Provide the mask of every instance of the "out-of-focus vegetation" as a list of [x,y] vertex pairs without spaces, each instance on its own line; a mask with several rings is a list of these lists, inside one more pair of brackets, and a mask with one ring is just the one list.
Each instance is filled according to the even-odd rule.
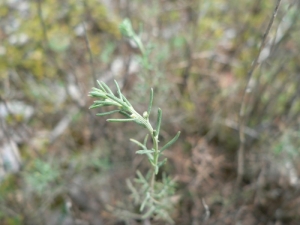
[[[0,2],[0,216],[0,225],[81,224],[166,224],[161,221],[127,220],[120,215],[120,210],[138,211],[139,206],[134,206],[128,197],[129,191],[124,185],[127,178],[134,178],[136,170],[147,171],[148,165],[142,157],[135,155],[136,146],[127,142],[130,137],[143,138],[144,133],[139,133],[135,126],[124,124],[126,135],[113,124],[107,124],[103,119],[95,117],[88,109],[92,102],[86,95],[97,79],[112,85],[114,79],[118,80],[123,93],[130,99],[140,113],[147,110],[148,93],[152,86],[157,97],[153,105],[162,107],[164,114],[161,136],[163,144],[181,129],[182,133],[177,145],[164,153],[170,160],[164,169],[177,180],[176,207],[172,217],[176,224],[250,224],[297,224],[299,220],[300,201],[299,194],[299,130],[300,92],[299,59],[300,41],[299,1],[282,0],[279,9],[259,58],[259,63],[250,82],[251,92],[248,96],[243,131],[246,139],[245,144],[244,174],[240,183],[236,186],[238,162],[237,155],[240,143],[239,132],[239,113],[250,67],[257,54],[277,1],[245,0],[211,0],[120,1],[98,0],[77,1],[41,0],[5,0]],[[149,61],[145,62],[140,52],[133,42],[121,37],[118,24],[125,18],[130,18],[135,31],[147,45]]]
[[[171,224],[175,224],[169,214],[173,207],[173,203],[172,199],[174,194],[175,184],[174,180],[170,178],[163,172],[162,181],[157,181],[158,177],[167,161],[167,158],[162,159],[164,151],[172,146],[176,141],[180,135],[180,131],[167,143],[163,146],[159,146],[160,139],[159,141],[161,127],[162,115],[162,111],[159,107],[157,113],[157,118],[155,126],[151,124],[150,119],[152,110],[154,93],[152,88],[151,91],[147,111],[144,111],[143,114],[139,114],[134,108],[127,98],[123,95],[117,82],[115,81],[118,95],[115,95],[110,88],[103,82],[97,81],[99,88],[93,87],[91,92],[88,95],[96,99],[90,109],[97,108],[106,108],[106,111],[101,113],[97,113],[97,116],[106,116],[114,114],[121,114],[123,118],[114,117],[107,119],[108,122],[121,123],[135,122],[143,131],[146,130],[147,132],[142,142],[135,139],[129,139],[138,146],[140,150],[136,150],[136,154],[143,155],[147,158],[150,166],[148,171],[144,176],[138,169],[136,172],[138,177],[134,180],[134,184],[129,180],[126,181],[131,193],[135,205],[140,206],[139,214],[135,215],[122,215],[123,219],[127,216],[131,219],[138,219],[147,220],[151,219],[160,220],[164,220]],[[127,19],[122,22],[120,26],[120,30],[136,42],[146,61],[147,57],[144,53],[145,49],[139,37],[134,32],[132,29],[131,22]],[[152,147],[149,147],[148,136],[152,143]],[[117,109],[113,110],[108,109],[113,107]]]

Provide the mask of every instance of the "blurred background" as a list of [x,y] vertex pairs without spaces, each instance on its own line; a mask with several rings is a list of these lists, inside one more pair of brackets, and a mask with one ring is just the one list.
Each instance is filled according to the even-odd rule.
[[[96,80],[103,81],[113,88],[113,79],[117,80],[126,96],[141,114],[147,107],[150,87],[154,88],[154,113],[159,106],[163,112],[161,136],[162,142],[169,140],[180,130],[181,136],[175,145],[165,152],[169,162],[163,170],[177,181],[176,206],[172,216],[176,224],[197,225],[207,224],[212,225],[236,224],[249,225],[294,225],[300,222],[299,142],[300,82],[300,39],[299,0],[282,0],[277,14],[258,60],[258,65],[248,86],[252,91],[246,96],[243,132],[239,132],[239,114],[252,63],[258,54],[262,41],[278,0],[153,0],[149,1],[131,0],[34,0],[0,0],[0,216],[0,225],[70,225],[77,224],[98,225],[149,224],[144,221],[124,220],[109,209],[113,207],[134,210],[129,197],[130,192],[126,186],[126,178],[134,179],[136,169],[144,171],[149,167],[144,158],[135,154],[136,146],[130,142],[130,138],[140,139],[145,136],[135,124],[108,124],[105,117],[96,117],[97,110],[88,110],[93,101],[88,95]],[[148,68],[143,65],[140,52],[133,42],[121,36],[118,25],[126,18],[130,18],[134,29],[150,51]],[[237,160],[241,134],[245,137],[243,161]],[[238,164],[244,168],[243,176],[238,176]],[[167,224],[159,221],[150,224]]]

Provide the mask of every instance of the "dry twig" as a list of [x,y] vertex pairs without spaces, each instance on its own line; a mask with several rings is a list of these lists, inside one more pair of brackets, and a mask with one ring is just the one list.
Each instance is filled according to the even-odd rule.
[[261,53],[265,46],[267,37],[269,33],[273,23],[278,11],[281,1],[282,0],[277,0],[277,2],[271,18],[269,22],[266,30],[263,36],[261,45],[257,54],[251,66],[247,75],[248,79],[244,92],[240,109],[239,116],[239,136],[240,142],[238,152],[238,157],[237,178],[236,183],[237,187],[240,186],[242,179],[244,175],[244,161],[245,141],[245,131],[244,133],[246,121],[245,120],[245,114],[248,101],[252,90],[251,85],[253,78],[253,73],[256,68],[258,64],[259,57]]

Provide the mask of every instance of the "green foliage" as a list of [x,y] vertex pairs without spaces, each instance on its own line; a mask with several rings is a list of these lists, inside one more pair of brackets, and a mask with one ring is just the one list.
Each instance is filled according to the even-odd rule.
[[100,57],[101,58],[101,62],[102,61],[105,63],[109,63],[110,59],[111,61],[112,54],[116,47],[114,43],[110,42],[109,42],[105,45]]
[[44,193],[48,189],[57,182],[58,179],[60,175],[58,168],[46,162],[45,162],[38,159],[36,160],[35,160],[32,167],[25,175],[25,180],[26,182],[29,186],[32,191],[36,192],[36,194],[40,195]]
[[142,42],[141,38],[137,35],[133,29],[131,22],[129,19],[125,19],[120,25],[119,28],[122,34],[123,35],[133,40],[138,47],[142,54],[142,56],[140,60],[140,62],[143,67],[144,68],[150,70],[152,67],[149,61],[149,56],[151,49],[152,48],[145,48],[144,44]]
[[106,84],[102,82],[98,82],[100,88],[93,88],[89,96],[97,98],[101,100],[95,100],[93,105],[89,108],[94,108],[112,106],[117,107],[118,109],[102,113],[98,113],[97,116],[104,116],[119,113],[126,118],[121,118],[107,119],[108,122],[135,122],[148,130],[153,142],[153,147],[148,149],[147,144],[148,134],[142,143],[133,139],[130,140],[143,149],[136,151],[136,154],[141,154],[146,156],[152,167],[152,175],[146,178],[139,172],[137,172],[138,178],[134,181],[142,186],[136,189],[129,180],[128,185],[132,192],[136,204],[140,204],[140,210],[143,214],[141,217],[145,219],[154,215],[158,218],[166,220],[171,223],[173,222],[168,213],[172,204],[170,198],[174,193],[174,182],[165,176],[164,176],[161,184],[155,180],[155,177],[158,173],[160,168],[166,161],[166,159],[159,161],[163,151],[171,146],[178,139],[180,132],[170,141],[161,148],[158,148],[160,127],[161,125],[162,112],[159,108],[156,129],[153,128],[149,120],[153,101],[153,89],[151,89],[150,100],[148,107],[148,111],[145,111],[142,115],[138,113],[127,99],[121,92],[118,84],[115,80],[118,95],[116,96]]
[[[258,50],[260,41],[274,6],[274,1],[231,0],[177,1],[123,1],[122,5],[114,1],[101,1],[97,0],[77,1],[42,0],[34,1],[0,1],[0,89],[1,107],[13,100],[23,101],[34,108],[34,116],[27,120],[20,113],[7,115],[1,123],[5,123],[4,132],[11,138],[17,136],[22,160],[22,169],[20,173],[8,175],[0,182],[0,224],[46,224],[46,222],[32,222],[33,218],[46,217],[67,201],[69,186],[75,181],[82,189],[97,189],[94,193],[89,190],[89,195],[106,196],[107,204],[114,204],[120,196],[109,198],[119,186],[111,185],[122,172],[132,155],[130,151],[120,151],[124,135],[117,135],[86,112],[89,101],[85,92],[97,78],[110,79],[112,69],[118,67],[117,79],[125,81],[122,89],[99,87],[93,90],[98,97],[95,107],[101,106],[98,116],[107,116],[111,122],[136,122],[145,131],[149,131],[145,138],[131,133],[132,126],[126,126],[136,148],[137,158],[144,157],[146,161],[137,173],[135,180],[127,181],[127,185],[132,193],[132,201],[141,212],[140,218],[163,218],[169,222],[173,206],[171,198],[175,190],[174,182],[162,172],[167,161],[164,150],[177,140],[179,133],[167,144],[163,142],[169,133],[173,133],[174,126],[184,130],[189,144],[182,147],[181,151],[169,157],[175,173],[179,173],[181,183],[195,185],[192,197],[185,195],[173,218],[184,218],[179,224],[192,224],[190,211],[202,214],[199,198],[204,197],[213,212],[216,208],[211,193],[219,191],[221,185],[215,182],[227,180],[226,187],[230,190],[230,179],[234,179],[235,153],[238,140],[238,111],[248,70]],[[283,1],[270,33],[265,51],[270,49],[270,56],[259,64],[251,84],[253,88],[248,103],[246,130],[246,150],[247,184],[256,180],[251,171],[262,169],[263,174],[267,173],[263,165],[291,162],[297,167],[299,139],[298,133],[300,104],[299,97],[299,17],[299,5],[294,1]],[[213,170],[197,168],[193,157],[197,140],[203,137],[207,138],[210,144],[219,149],[218,154],[213,154]],[[234,210],[248,200],[228,201],[225,195],[215,202],[223,202],[222,215],[232,215],[225,207],[234,205]],[[212,175],[213,179],[201,183],[202,172]],[[50,140],[61,124],[64,128],[54,141]],[[121,34],[130,40],[130,47],[120,40]],[[100,207],[98,217],[114,220],[103,213]],[[223,157],[230,159],[225,166],[217,160]],[[280,177],[280,186],[288,196],[293,194],[283,187]],[[119,28],[120,20],[125,14],[131,18],[123,21]],[[288,204],[280,202],[279,212]],[[281,159],[276,162],[269,160],[270,156]],[[210,154],[210,147],[203,150],[204,154]],[[144,173],[147,164],[151,168],[149,173]],[[92,218],[86,209],[84,218]],[[150,101],[148,107],[144,104],[149,95]],[[186,158],[178,161],[183,151]],[[218,167],[222,168],[222,173],[215,173]],[[74,209],[80,208],[74,200]],[[153,89],[156,97],[153,105]],[[116,139],[121,142],[111,145]],[[197,182],[188,182],[195,177]],[[279,223],[288,223],[276,218]],[[116,221],[105,221],[105,225]],[[277,185],[268,184],[271,189]],[[109,191],[102,191],[109,185]],[[177,192],[186,193],[183,188]],[[138,114],[132,113],[131,106]],[[152,175],[155,179],[151,187]],[[260,161],[251,161],[257,157]],[[215,222],[205,221],[209,225]],[[269,182],[266,174],[265,183]],[[157,109],[158,104],[163,110]]]

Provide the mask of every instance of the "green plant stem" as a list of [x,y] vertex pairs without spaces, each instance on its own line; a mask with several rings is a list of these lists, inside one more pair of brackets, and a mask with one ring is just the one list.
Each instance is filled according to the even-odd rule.
[[158,136],[155,136],[153,127],[152,126],[149,121],[149,119],[146,119],[143,117],[132,108],[130,111],[133,112],[131,113],[142,122],[148,130],[151,136],[153,141],[154,155],[154,162],[153,160],[154,165],[152,167],[152,174],[150,184],[151,191],[150,191],[153,195],[154,191],[154,187],[157,170],[156,168],[158,167],[159,151],[158,145],[159,139],[158,141]]
[[154,190],[154,185],[157,171],[156,173],[157,168],[158,164],[159,153],[158,144],[158,138],[156,135],[155,137],[152,130],[152,134],[151,134],[153,142],[155,152],[154,153],[154,166],[152,168],[153,172],[152,170],[152,175],[150,185],[151,191],[153,194]]
[[[154,158],[152,168],[152,172],[150,184],[150,193],[153,194],[154,192],[154,186],[156,179],[157,170],[158,166],[159,153],[158,142],[159,142],[157,133],[155,136],[154,131],[154,130],[151,124],[150,123],[148,118],[146,119],[143,117],[137,112],[132,108],[130,110],[134,117],[139,118],[137,119],[143,123],[149,132],[152,138],[153,142],[154,154]],[[151,201],[153,201],[153,198],[151,198]]]
[[[96,98],[100,98],[100,100],[95,100],[93,105],[89,108],[95,108],[109,106],[117,107],[119,109],[106,112],[99,113],[96,115],[103,116],[110,115],[116,113],[122,114],[126,118],[111,118],[106,120],[109,122],[129,122],[131,121],[136,123],[147,129],[151,136],[153,143],[151,148],[147,148],[147,140],[149,134],[146,135],[143,143],[133,139],[130,140],[142,148],[136,151],[136,154],[146,154],[151,165],[150,174],[150,180],[146,179],[139,171],[137,172],[138,178],[137,183],[143,183],[143,190],[141,194],[142,195],[137,197],[142,200],[140,207],[140,211],[143,212],[142,218],[146,219],[150,217],[154,214],[163,215],[163,218],[173,224],[173,222],[166,211],[169,209],[162,209],[162,203],[160,203],[160,198],[168,198],[168,194],[163,189],[156,193],[156,176],[159,171],[159,167],[163,165],[166,161],[166,159],[160,162],[159,161],[159,157],[164,150],[169,147],[178,139],[180,132],[171,140],[160,149],[159,148],[159,133],[161,124],[162,114],[161,109],[158,109],[156,126],[153,128],[149,120],[153,101],[153,89],[151,89],[149,106],[147,111],[143,112],[143,115],[138,113],[122,93],[116,81],[115,80],[118,95],[114,95],[111,89],[103,82],[99,81],[100,90],[99,88],[93,88],[89,95]],[[134,189],[132,185],[129,186],[133,193],[139,195],[139,193]],[[169,184],[163,182],[163,184],[169,186]]]
[[138,46],[138,47],[140,50],[143,56],[145,56],[145,54],[146,52],[144,47],[139,37],[135,35],[134,37],[133,35],[133,39]]

